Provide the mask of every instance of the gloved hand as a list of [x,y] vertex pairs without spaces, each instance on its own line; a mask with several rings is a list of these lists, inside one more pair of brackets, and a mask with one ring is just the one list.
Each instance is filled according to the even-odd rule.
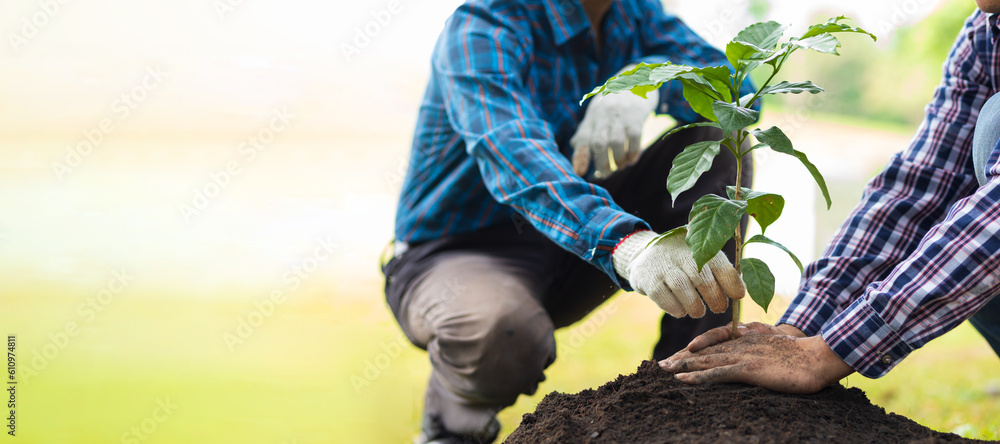
[[[655,90],[648,93],[646,100],[630,92],[625,92],[598,97],[589,106],[581,123],[569,143],[573,149],[572,162],[574,170],[580,176],[585,175],[593,159],[596,169],[596,177],[607,177],[611,172],[608,156],[609,149],[613,154],[617,167],[621,168],[635,161],[639,156],[642,130],[645,119],[657,106],[659,99],[659,92]],[[631,65],[623,70],[631,69]]]
[[735,300],[742,298],[746,291],[741,279],[724,254],[720,252],[714,257],[698,272],[692,253],[682,236],[671,236],[647,248],[647,244],[657,235],[652,231],[644,230],[629,235],[619,243],[612,254],[613,265],[617,273],[627,279],[635,291],[648,296],[662,309],[672,316],[678,318],[688,315],[695,319],[705,315],[705,302],[714,313],[722,313],[728,306],[728,297]]

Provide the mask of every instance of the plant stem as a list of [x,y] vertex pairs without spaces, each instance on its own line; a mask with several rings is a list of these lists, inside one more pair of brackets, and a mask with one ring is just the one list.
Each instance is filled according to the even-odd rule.
[[[740,200],[741,195],[742,158],[742,154],[740,147],[742,143],[741,136],[742,131],[738,130],[736,134],[736,148],[733,153],[736,153],[736,170],[735,191],[734,196],[736,200]],[[741,223],[738,223],[735,229],[734,239],[735,241],[735,270],[742,280],[742,274],[740,264],[742,257]],[[731,339],[737,339],[737,326],[740,316],[740,305],[739,300],[733,300],[733,318],[731,328]]]
[[[792,48],[784,54],[779,62],[772,66],[772,71],[769,77],[753,96],[751,98],[745,106],[747,109],[760,97],[763,90],[768,86],[770,82],[775,76],[781,67],[788,57],[796,48]],[[737,106],[742,106],[738,103],[737,101]]]

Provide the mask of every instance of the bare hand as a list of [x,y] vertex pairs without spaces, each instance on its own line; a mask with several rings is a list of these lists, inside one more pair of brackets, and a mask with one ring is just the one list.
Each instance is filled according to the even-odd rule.
[[[677,380],[692,384],[737,382],[760,386],[774,391],[804,394],[816,392],[853,372],[852,368],[837,356],[820,336],[800,338],[781,334],[782,330],[763,324],[751,324],[738,327],[742,336],[730,341],[725,327],[712,330],[695,339],[686,349],[659,363],[662,369],[674,373]],[[719,332],[725,332],[725,340]]]
[[[740,337],[750,334],[785,335],[801,338],[806,336],[803,332],[796,327],[786,324],[775,326],[758,322],[754,322],[749,324],[739,324],[737,327],[737,332]],[[734,339],[731,335],[731,323],[723,327],[718,327],[708,331],[696,337],[684,350],[693,353],[708,347],[715,345]]]

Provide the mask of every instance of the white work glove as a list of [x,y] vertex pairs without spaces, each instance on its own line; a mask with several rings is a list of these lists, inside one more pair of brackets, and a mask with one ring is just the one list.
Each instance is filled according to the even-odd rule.
[[574,171],[582,177],[587,171],[593,159],[597,178],[610,176],[611,170],[608,153],[612,151],[617,168],[622,168],[636,160],[639,156],[642,130],[646,118],[657,106],[659,99],[658,89],[648,92],[646,100],[630,92],[625,92],[598,97],[589,106],[580,125],[571,139],[570,144],[573,149],[572,162]]
[[618,244],[612,255],[613,264],[616,272],[627,279],[635,291],[648,296],[662,309],[672,316],[678,318],[688,315],[695,319],[705,315],[705,302],[713,312],[720,313],[726,310],[729,298],[736,300],[743,297],[745,290],[741,278],[721,251],[698,272],[692,253],[682,236],[669,236],[646,249],[647,244],[658,235],[651,231],[646,230],[633,233]]

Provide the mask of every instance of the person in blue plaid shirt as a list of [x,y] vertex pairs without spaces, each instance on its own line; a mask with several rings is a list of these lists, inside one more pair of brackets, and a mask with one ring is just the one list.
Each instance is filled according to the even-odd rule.
[[862,200],[841,227],[820,259],[807,267],[800,291],[775,327],[757,323],[738,327],[743,335],[732,341],[726,329],[715,329],[695,339],[685,350],[661,362],[661,367],[687,383],[746,382],[785,392],[812,393],[856,371],[869,378],[882,377],[913,351],[968,319],[1000,356],[1000,241],[1000,76],[999,16],[1000,0],[977,0],[979,9],[966,21],[944,65],[943,76],[909,149],[892,156],[886,168],[867,185]]
[[[408,168],[398,205],[393,257],[384,267],[387,303],[410,342],[427,351],[433,368],[425,397],[421,442],[491,442],[498,434],[497,411],[514,403],[520,394],[533,394],[555,356],[554,329],[575,323],[621,288],[649,296],[665,312],[654,356],[661,359],[684,347],[693,337],[729,320],[729,300],[743,297],[743,285],[731,264],[732,244],[698,272],[686,243],[674,239],[645,248],[657,233],[685,224],[693,200],[706,193],[722,194],[735,180],[736,163],[732,156],[720,156],[691,191],[672,203],[664,187],[674,156],[695,141],[722,139],[716,128],[682,130],[639,152],[643,122],[651,112],[668,114],[682,124],[701,120],[683,98],[681,85],[667,84],[643,98],[630,94],[611,95],[579,105],[581,97],[609,77],[640,62],[665,62],[703,66],[729,65],[723,53],[707,44],[676,17],[666,14],[658,0],[469,0],[450,16],[433,52],[429,82],[420,108]],[[744,166],[743,184],[750,181],[750,164]]]

